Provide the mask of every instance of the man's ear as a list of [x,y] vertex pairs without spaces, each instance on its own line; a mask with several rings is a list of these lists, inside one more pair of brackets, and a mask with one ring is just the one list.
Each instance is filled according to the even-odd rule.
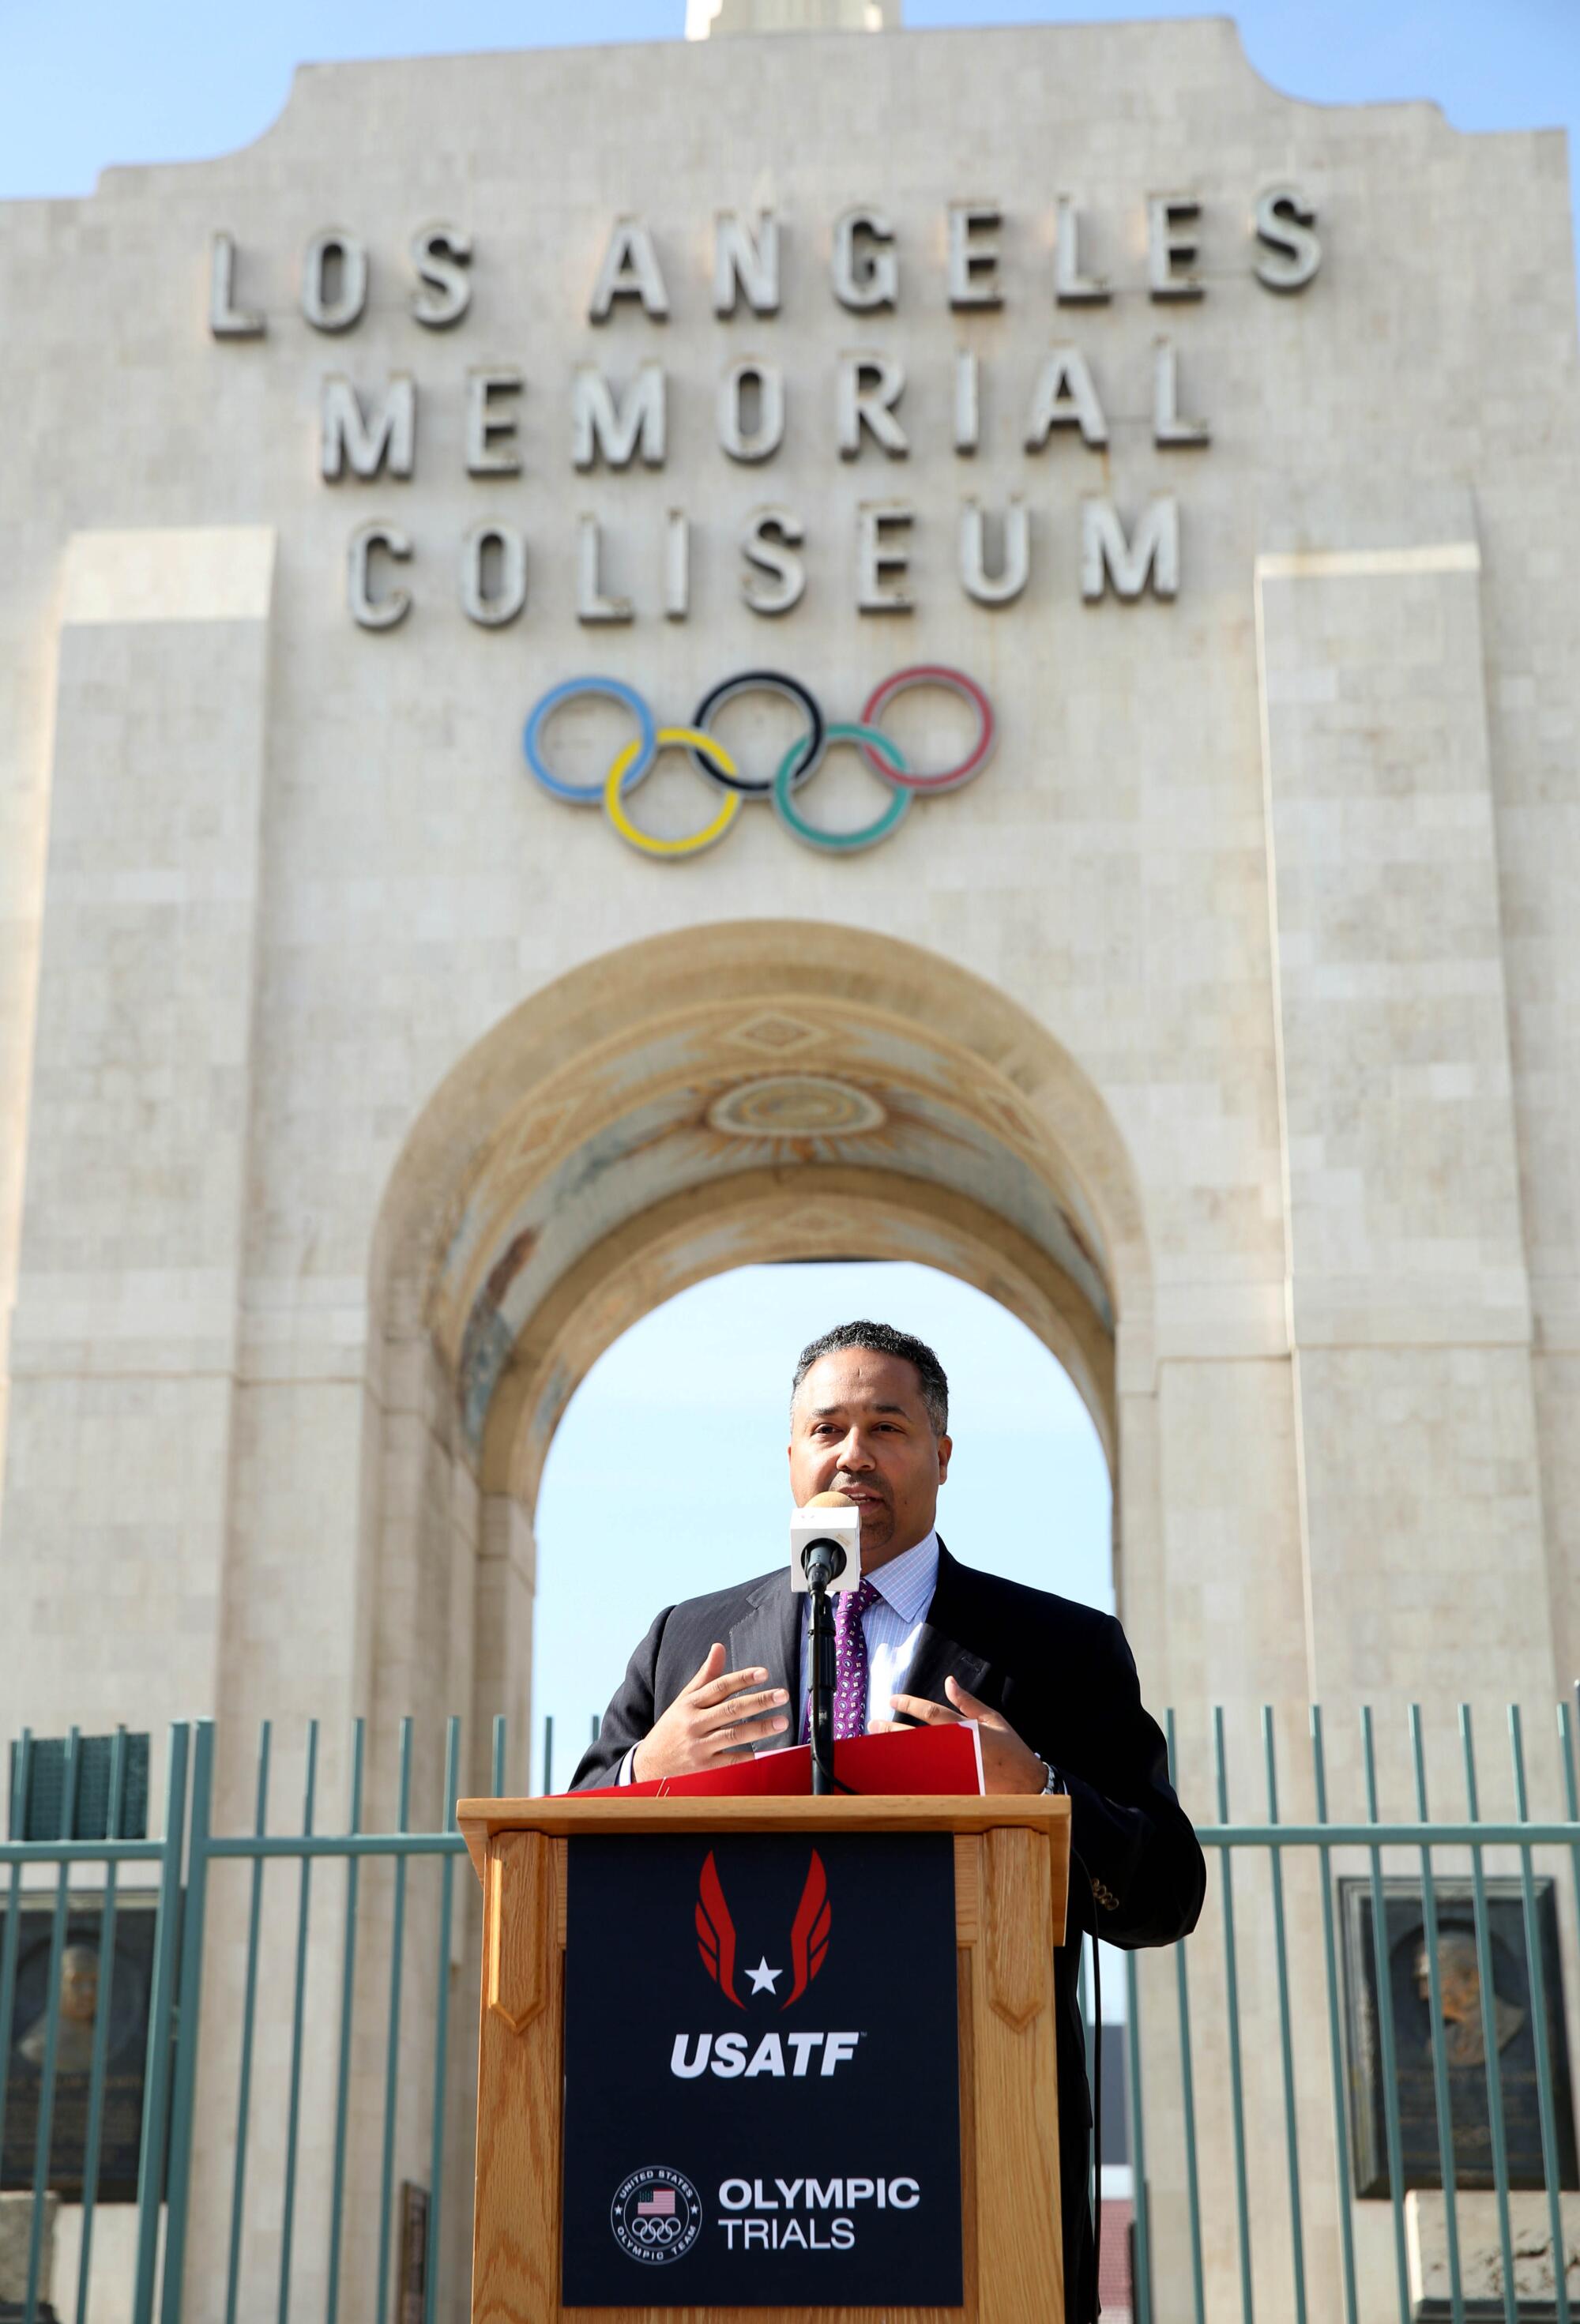
[[938,1462],[938,1477],[940,1485],[947,1480],[949,1462],[952,1452],[952,1439],[946,1434],[938,1437],[937,1445]]

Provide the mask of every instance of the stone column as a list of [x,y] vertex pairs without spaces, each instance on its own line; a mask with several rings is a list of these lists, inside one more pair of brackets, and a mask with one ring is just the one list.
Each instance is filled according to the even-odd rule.
[[0,1600],[8,1609],[7,1722],[57,1729],[67,1707],[80,1725],[152,1727],[214,1706],[226,1554],[247,1166],[273,531],[241,528],[77,534],[67,549],[60,613],[51,813],[17,1297],[13,1326],[11,1421],[0,1553]]
[[1390,1768],[1403,1776],[1403,1705],[1518,1695],[1549,1717],[1555,1690],[1531,1372],[1530,1303],[1523,1241],[1485,703],[1478,552],[1466,521],[1456,536],[1344,552],[1264,555],[1257,576],[1280,1080],[1286,1161],[1289,1330],[1294,1356],[1311,1695],[1335,1709],[1369,1700],[1387,1712]]
[[536,1549],[531,1517],[519,1501],[508,1494],[487,1493],[482,1499],[478,1538],[476,1599],[476,1645],[474,1661],[471,1777],[479,1794],[489,1789],[493,1720],[503,1712],[507,1721],[506,1792],[526,1788],[531,1746],[531,1689]]

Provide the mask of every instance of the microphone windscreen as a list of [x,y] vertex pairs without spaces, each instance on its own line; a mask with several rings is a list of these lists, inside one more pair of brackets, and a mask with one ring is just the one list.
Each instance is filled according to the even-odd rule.
[[836,1490],[827,1490],[813,1495],[805,1506],[808,1508],[851,1508],[855,1506],[847,1495]]

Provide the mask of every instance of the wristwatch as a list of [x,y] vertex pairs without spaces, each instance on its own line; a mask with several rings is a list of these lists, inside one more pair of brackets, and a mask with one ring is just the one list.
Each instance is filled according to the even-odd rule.
[[1039,1756],[1036,1755],[1045,1770],[1045,1781],[1042,1790],[1043,1795],[1062,1794],[1066,1788],[1063,1780],[1055,1768]]

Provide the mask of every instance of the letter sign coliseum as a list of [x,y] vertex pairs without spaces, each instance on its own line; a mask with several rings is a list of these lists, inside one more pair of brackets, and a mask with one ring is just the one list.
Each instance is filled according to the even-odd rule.
[[[634,689],[610,677],[588,676],[562,682],[541,697],[525,724],[522,744],[529,766],[540,783],[558,799],[579,806],[601,803],[616,833],[636,850],[661,861],[693,855],[716,844],[730,829],[743,803],[768,799],[786,828],[809,846],[827,853],[852,854],[888,836],[910,808],[913,796],[956,790],[976,776],[990,759],[998,736],[995,715],[984,690],[965,673],[942,665],[917,665],[893,674],[873,691],[855,722],[829,723],[809,689],[784,673],[760,669],[725,679],[705,695],[689,726],[658,726],[651,709]],[[937,687],[954,694],[975,712],[978,728],[973,748],[956,764],[934,773],[915,773],[877,721],[899,695],[917,687]],[[599,779],[579,784],[555,773],[543,756],[544,731],[556,711],[582,696],[603,696],[630,711],[638,730]],[[808,731],[789,747],[772,777],[747,777],[710,730],[709,722],[727,702],[751,692],[773,693],[791,702],[805,715]],[[685,749],[705,781],[725,795],[717,813],[695,831],[674,839],[646,834],[633,819],[625,803],[666,750]],[[853,745],[894,796],[872,823],[849,832],[823,829],[802,816],[792,798],[815,775],[831,744]]]

